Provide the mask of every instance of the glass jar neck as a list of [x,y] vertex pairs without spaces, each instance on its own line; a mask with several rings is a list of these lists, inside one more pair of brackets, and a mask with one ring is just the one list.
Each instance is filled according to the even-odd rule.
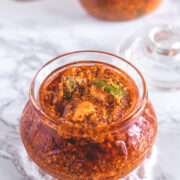
[[[133,121],[143,108],[146,100],[147,94],[146,85],[143,77],[136,67],[135,67],[127,61],[115,55],[103,52],[95,51],[77,51],[79,52],[74,52],[62,55],[52,60],[42,67],[35,76],[32,82],[30,90],[30,100],[36,113],[42,117],[41,119],[50,127],[56,130],[58,133],[73,136],[97,137],[97,134],[106,134],[113,131],[122,129],[133,122]],[[50,74],[61,67],[61,70],[71,66],[79,66],[84,64],[89,65],[97,64],[101,64],[108,67],[112,68],[117,71],[120,69],[124,71],[128,75],[132,78],[136,85],[139,92],[139,100],[130,112],[112,124],[101,127],[86,128],[71,126],[61,122],[58,122],[47,114],[42,108],[38,100],[39,94],[39,90],[41,85],[47,77]]]

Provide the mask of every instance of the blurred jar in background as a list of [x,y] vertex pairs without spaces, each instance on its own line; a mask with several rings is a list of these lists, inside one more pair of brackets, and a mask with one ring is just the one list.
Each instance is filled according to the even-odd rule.
[[162,0],[79,0],[82,5],[90,15],[94,16],[98,18],[112,21],[125,20],[129,20],[137,18],[142,16],[151,12],[160,4]]

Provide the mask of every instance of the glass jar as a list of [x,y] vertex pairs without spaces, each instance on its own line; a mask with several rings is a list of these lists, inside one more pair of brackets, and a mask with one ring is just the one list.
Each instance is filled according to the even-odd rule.
[[[146,86],[144,79],[138,69],[127,61],[115,55],[103,52],[95,51],[78,51],[60,56],[52,60],[42,67],[35,76],[31,84],[29,101],[25,107],[22,116],[20,124],[21,137],[25,147],[29,155],[36,164],[46,172],[59,179],[117,179],[125,176],[139,166],[149,153],[151,149],[155,139],[157,131],[157,120],[152,106],[148,98]],[[76,67],[85,64],[92,65],[98,63],[96,62],[118,67],[130,76],[136,84],[139,92],[139,99],[134,107],[134,109],[113,123],[102,127],[83,127],[64,124],[63,122],[57,122],[44,112],[38,101],[40,87],[46,77],[60,67],[72,66],[74,63]]]
[[114,21],[125,20],[129,20],[137,18],[149,13],[155,9],[161,2],[163,0],[79,0],[82,5],[90,15],[94,16],[101,19],[109,20]]

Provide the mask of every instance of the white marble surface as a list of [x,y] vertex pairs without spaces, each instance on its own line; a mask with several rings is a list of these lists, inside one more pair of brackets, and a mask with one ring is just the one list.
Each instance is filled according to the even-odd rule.
[[[180,0],[164,0],[163,4],[153,14],[137,20],[126,22],[109,22],[97,20],[87,15],[76,0],[36,0],[32,1],[22,0],[0,0],[0,180],[51,180],[54,179],[45,174],[29,160],[20,139],[19,132],[19,121],[22,110],[28,98],[28,91],[31,80],[36,71],[45,63],[52,58],[65,52],[88,49],[101,50],[115,53],[118,45],[122,38],[138,28],[142,28],[148,24],[153,23],[175,23],[180,25]],[[151,155],[140,168],[127,178],[127,180],[180,180],[180,91],[166,92],[154,90],[149,90],[149,95],[157,114],[159,124],[157,140]]]

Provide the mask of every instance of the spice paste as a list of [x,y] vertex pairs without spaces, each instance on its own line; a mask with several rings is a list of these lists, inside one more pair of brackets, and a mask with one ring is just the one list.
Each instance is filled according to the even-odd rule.
[[135,91],[137,95],[137,90],[129,76],[127,80],[127,73],[126,75],[104,67],[100,65],[94,66],[83,66],[71,67],[66,69],[62,72],[54,72],[53,80],[51,74],[42,85],[40,91],[40,103],[44,111],[52,117],[58,121],[62,121],[69,124],[79,124],[82,126],[87,126],[91,127],[106,125],[110,124],[116,121],[129,112],[129,111],[136,100]]

